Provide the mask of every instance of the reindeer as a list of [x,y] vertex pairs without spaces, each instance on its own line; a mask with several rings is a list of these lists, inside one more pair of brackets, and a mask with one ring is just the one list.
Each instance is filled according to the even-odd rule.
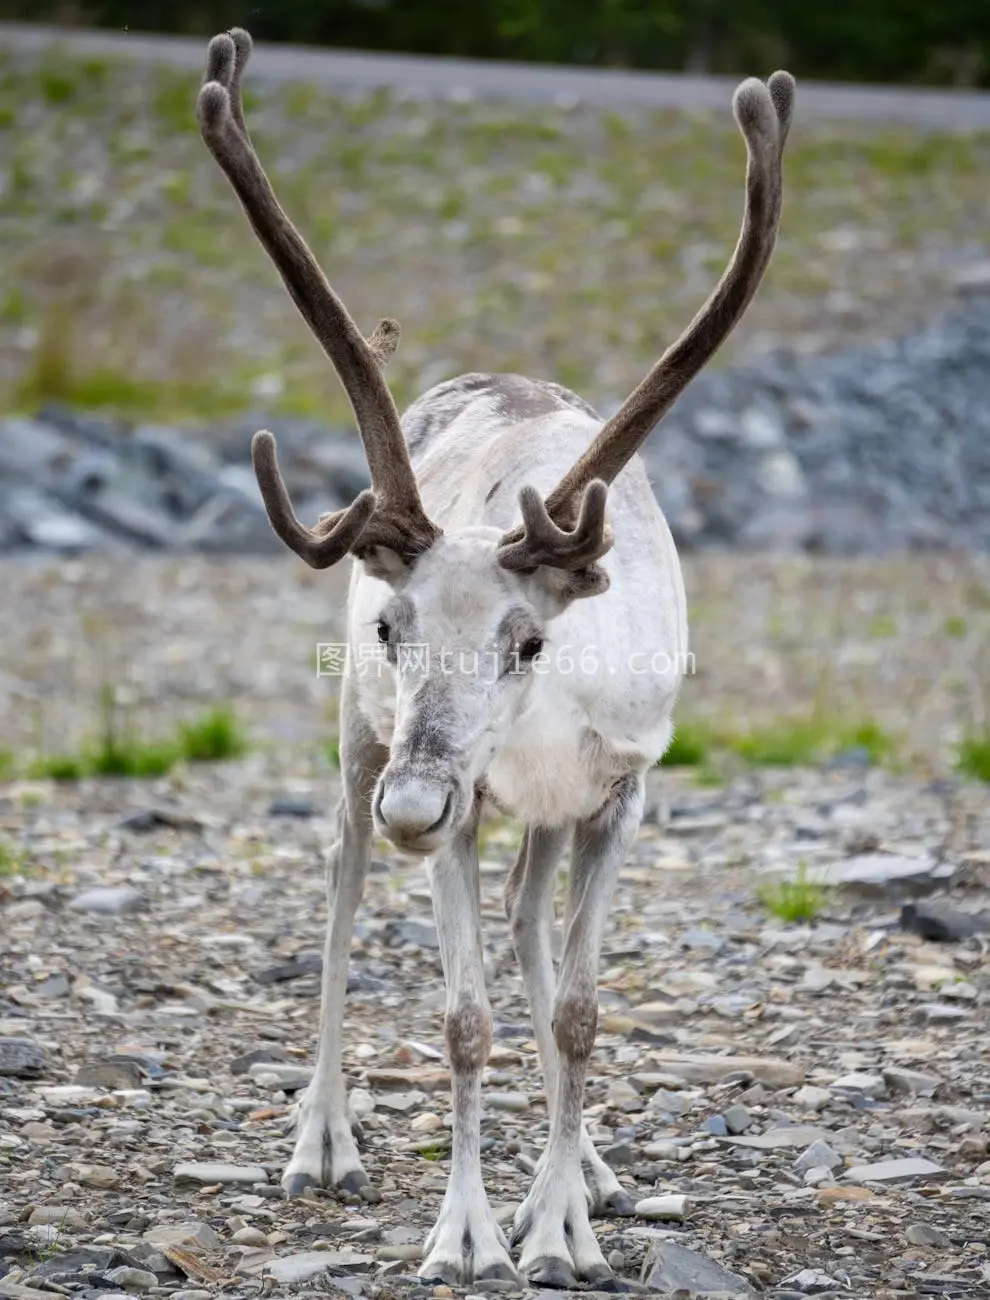
[[[375,635],[387,663],[382,673],[343,676],[340,711],[343,794],[337,811],[338,837],[327,859],[328,921],[316,1066],[299,1108],[295,1149],[280,1181],[289,1197],[315,1185],[354,1193],[368,1182],[349,1119],[341,1055],[350,940],[376,833],[426,861],[446,988],[445,1038],[452,1072],[452,1167],[439,1217],[425,1242],[420,1277],[454,1283],[497,1278],[561,1288],[615,1283],[591,1228],[590,1215],[631,1215],[635,1204],[597,1152],[582,1121],[584,1086],[597,1028],[597,973],[605,922],[617,877],[642,821],[645,774],[671,743],[673,710],[687,662],[686,600],[678,554],[637,452],[649,433],[727,337],[752,299],[772,256],[781,211],[783,151],[792,116],[795,81],[786,71],[741,83],[732,106],[748,152],[742,227],[729,266],[697,316],[612,417],[604,422],[580,398],[557,384],[504,374],[469,374],[433,387],[399,417],[382,372],[398,343],[398,324],[386,318],[365,339],[279,204],[254,150],[242,113],[241,80],[253,46],[247,31],[214,36],[196,108],[201,131],[300,312],[335,367],[349,398],[367,456],[371,485],[348,507],[305,527],[293,512],[268,430],[254,435],[251,457],[271,526],[286,546],[316,570],[353,556],[348,602],[348,641],[353,653]],[[483,972],[477,832],[486,803],[525,824],[521,848],[506,885],[505,907],[533,1021],[550,1118],[549,1139],[507,1241],[486,1198],[480,1155],[481,1076],[491,1048],[492,1025]],[[556,977],[550,951],[555,876],[564,849],[571,853],[560,960]]]

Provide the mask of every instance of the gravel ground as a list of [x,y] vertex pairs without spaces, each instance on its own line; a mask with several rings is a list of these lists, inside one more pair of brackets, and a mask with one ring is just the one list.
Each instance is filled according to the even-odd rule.
[[[284,1130],[314,1051],[323,909],[320,851],[331,831],[332,784],[258,757],[169,785],[91,784],[69,791],[29,782],[6,787],[0,798],[0,823],[26,857],[0,884],[3,950],[0,1001],[0,1243],[0,1295],[37,1300],[36,1285],[83,1297],[112,1292],[244,1297],[306,1289],[370,1296],[450,1296],[410,1278],[443,1192],[449,1141],[442,974],[422,867],[391,852],[373,869],[354,944],[344,1066],[374,1188],[363,1200],[321,1193],[285,1203],[276,1182],[292,1145]],[[701,791],[681,772],[653,777],[648,818],[620,881],[602,954],[600,1029],[585,1103],[593,1137],[639,1205],[637,1217],[596,1222],[597,1235],[628,1290],[644,1277],[659,1294],[700,1295],[975,1297],[990,1295],[988,983],[985,940],[936,946],[897,929],[899,893],[837,894],[811,926],[784,926],[753,898],[758,875],[808,854],[816,861],[862,863],[864,850],[910,866],[917,888],[932,889],[926,854],[954,878],[952,901],[969,912],[990,904],[990,792],[880,773],[766,773]],[[500,900],[517,833],[497,821],[485,828],[482,874],[485,956],[497,1035],[485,1082],[484,1167],[487,1191],[503,1222],[524,1194],[547,1127],[535,1047]],[[310,804],[312,817],[273,817],[274,799]]]
[[[285,1127],[313,1057],[324,910],[320,860],[338,782],[320,747],[332,726],[335,679],[314,676],[315,642],[338,636],[342,575],[312,575],[293,564],[98,560],[65,565],[6,564],[2,735],[17,737],[38,717],[62,741],[85,720],[101,673],[146,704],[149,727],[209,701],[231,700],[251,725],[259,746],[239,763],[178,768],[160,781],[64,784],[20,778],[0,786],[0,836],[6,845],[0,891],[0,1296],[175,1294],[182,1300],[286,1294],[298,1287],[348,1295],[446,1297],[451,1291],[410,1279],[444,1189],[449,1138],[441,971],[422,866],[379,844],[355,940],[344,1062],[375,1191],[364,1200],[319,1193],[297,1203],[282,1200],[276,1181],[292,1146]],[[990,787],[950,777],[933,748],[929,765],[899,772],[850,765],[737,772],[711,788],[682,768],[652,773],[647,820],[621,879],[602,955],[599,1035],[585,1104],[594,1137],[639,1205],[636,1217],[595,1222],[602,1245],[628,1290],[644,1283],[659,1294],[959,1298],[990,1296],[990,1048],[986,935],[937,945],[901,928],[903,902],[927,893],[966,913],[990,913]],[[729,714],[747,698],[795,707],[817,671],[795,640],[842,664],[838,692],[854,690],[857,637],[839,617],[905,619],[865,678],[871,707],[907,712],[941,738],[971,717],[979,684],[954,692],[960,665],[915,700],[904,683],[945,652],[943,620],[988,583],[979,560],[892,564],[756,561],[709,555],[687,564],[703,680],[689,682],[684,698]],[[547,1127],[534,1043],[500,900],[519,828],[493,818],[482,834],[486,962],[497,1033],[486,1081],[484,1179],[493,1204],[506,1219],[524,1194]],[[772,915],[760,885],[801,866],[853,885],[826,891],[814,925],[787,924]]]

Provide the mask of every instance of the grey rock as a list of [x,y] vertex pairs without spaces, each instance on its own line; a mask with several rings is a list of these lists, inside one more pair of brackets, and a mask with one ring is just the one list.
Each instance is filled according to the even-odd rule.
[[937,862],[933,859],[876,852],[863,854],[822,866],[812,865],[807,868],[807,877],[817,882],[851,890],[868,897],[895,897],[907,894],[922,894],[949,883],[959,869],[954,864]]
[[924,1157],[909,1157],[850,1167],[845,1172],[845,1178],[851,1182],[860,1183],[874,1182],[891,1184],[912,1182],[920,1179],[945,1177],[945,1171],[938,1165]]
[[158,1285],[158,1280],[155,1273],[125,1265],[108,1271],[104,1274],[107,1280],[129,1292],[145,1292]]
[[899,1067],[884,1067],[882,1073],[887,1089],[893,1094],[931,1096],[942,1082],[938,1077],[928,1074]]
[[854,1072],[837,1078],[829,1087],[835,1092],[850,1094],[858,1094],[872,1098],[878,1098],[883,1096],[886,1090],[884,1078],[878,1075],[861,1072]]
[[732,1134],[742,1134],[753,1125],[753,1119],[749,1112],[744,1106],[737,1104],[727,1108],[723,1113],[723,1118],[728,1132]]
[[109,1090],[132,1089],[141,1086],[143,1075],[137,1062],[126,1059],[91,1062],[79,1067],[72,1080],[73,1084],[80,1086],[103,1088]]
[[951,1240],[948,1234],[941,1229],[933,1225],[925,1223],[915,1223],[909,1225],[905,1231],[905,1237],[909,1244],[926,1248],[945,1250],[951,1246]]
[[242,1166],[219,1162],[190,1162],[177,1165],[172,1173],[177,1183],[191,1183],[204,1185],[225,1184],[245,1184],[268,1183],[268,1174],[260,1165]]
[[129,886],[97,886],[79,893],[70,901],[69,906],[72,910],[107,916],[131,914],[142,910],[147,906],[144,894],[139,890]]
[[628,1167],[634,1163],[637,1153],[633,1144],[626,1142],[619,1142],[604,1148],[601,1153],[603,1160],[613,1169]]
[[384,930],[385,942],[390,946],[399,946],[407,944],[422,948],[439,949],[439,943],[435,926],[430,922],[413,919],[387,921]]
[[0,1036],[0,1077],[8,1077],[24,1079],[34,1079],[42,1074],[46,1065],[46,1057],[44,1049],[38,1044],[29,1039],[24,1038]]
[[232,1059],[229,1066],[230,1071],[234,1076],[249,1074],[252,1065],[266,1063],[287,1063],[292,1059],[285,1050],[273,1045],[254,1049]]
[[315,1277],[329,1268],[364,1273],[372,1268],[375,1261],[373,1256],[346,1251],[306,1251],[269,1260],[250,1268],[251,1273],[262,1273],[285,1285],[293,1285]]
[[210,1225],[195,1221],[185,1223],[173,1224],[159,1224],[147,1229],[143,1235],[144,1241],[156,1247],[182,1247],[212,1251],[219,1250],[222,1244],[221,1239]]
[[809,1145],[796,1159],[794,1163],[795,1170],[800,1173],[805,1173],[817,1167],[822,1167],[832,1170],[842,1165],[842,1158],[824,1140],[818,1139]]
[[731,1136],[724,1139],[727,1143],[759,1150],[773,1150],[804,1147],[818,1141],[825,1142],[828,1135],[822,1130],[804,1125],[786,1125],[755,1135]]
[[750,1297],[756,1294],[744,1278],[732,1273],[701,1252],[689,1249],[671,1241],[661,1240],[650,1243],[642,1268],[641,1280],[652,1290],[664,1296],[672,1296],[682,1291],[693,1297],[715,1296],[736,1297]]
[[783,1280],[782,1285],[791,1288],[803,1295],[816,1295],[843,1290],[842,1285],[822,1269],[801,1269],[801,1271]]
[[928,940],[940,942],[960,942],[977,935],[990,933],[990,916],[964,912],[941,904],[927,903],[923,904],[905,904],[901,911],[901,928]]
[[269,816],[306,819],[312,817],[315,812],[313,804],[308,800],[285,797],[280,797],[273,800],[269,806],[268,811]]

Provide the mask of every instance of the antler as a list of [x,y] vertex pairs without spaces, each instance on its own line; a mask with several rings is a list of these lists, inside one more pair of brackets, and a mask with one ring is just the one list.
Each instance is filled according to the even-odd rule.
[[519,495],[524,523],[504,535],[498,547],[501,565],[516,570],[534,569],[540,563],[567,569],[583,567],[604,555],[612,547],[604,516],[605,491],[694,376],[704,367],[741,318],[762,280],[774,248],[782,204],[782,157],[793,113],[795,83],[789,72],[775,71],[766,85],[752,77],[736,88],[732,109],[747,146],[746,198],[741,231],[730,263],[712,294],[679,339],[672,344],[615,415],[605,423],[592,444],[537,510],[528,488]]
[[247,132],[241,100],[241,79],[253,47],[250,35],[236,27],[210,41],[205,77],[197,101],[197,114],[204,141],[232,185],[259,240],[271,258],[295,304],[333,364],[347,392],[366,453],[372,484],[371,490],[361,493],[348,509],[323,517],[315,528],[307,528],[296,518],[278,467],[273,435],[261,430],[252,441],[252,458],[262,497],[273,528],[282,541],[314,568],[328,568],[351,550],[359,555],[376,546],[390,547],[408,561],[428,548],[441,533],[423,510],[396,408],[381,370],[398,347],[399,325],[385,318],[366,341],[326,279],[315,258],[278,203]]

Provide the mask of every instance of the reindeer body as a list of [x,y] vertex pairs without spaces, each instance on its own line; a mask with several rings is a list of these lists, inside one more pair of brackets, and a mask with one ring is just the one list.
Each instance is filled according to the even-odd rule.
[[[781,210],[783,151],[793,108],[793,79],[784,72],[739,86],[732,105],[747,146],[746,201],[740,235],[728,269],[694,320],[607,422],[561,386],[512,375],[466,375],[430,390],[399,417],[382,373],[398,342],[398,325],[387,318],[365,339],[274,196],[244,122],[240,83],[252,46],[246,31],[214,37],[197,109],[204,140],[223,169],[302,315],[333,362],[351,400],[373,483],[348,507],[308,528],[295,517],[267,430],[254,435],[251,455],[269,518],[280,539],[315,569],[354,557],[347,618],[352,671],[342,680],[338,838],[328,853],[328,911],[316,1067],[300,1106],[294,1151],[281,1179],[288,1196],[318,1185],[357,1191],[368,1181],[349,1120],[341,1044],[351,936],[376,833],[426,860],[447,992],[445,1036],[451,1066],[453,1123],[450,1178],[439,1215],[424,1245],[420,1277],[450,1283],[524,1277],[535,1286],[615,1285],[590,1225],[590,1213],[632,1215],[635,1202],[596,1150],[581,1118],[585,1079],[597,1027],[597,966],[612,893],[643,816],[645,771],[670,744],[672,712],[687,660],[687,621],[682,576],[674,544],[637,453],[648,434],[741,318],[770,261]],[[477,832],[486,798],[525,823],[520,852],[506,883],[506,910],[533,1021],[550,1122],[548,1142],[507,1241],[486,1197],[480,1152],[481,1078],[493,1039],[483,960]],[[569,855],[561,959],[555,971],[550,944],[557,867]],[[376,639],[386,664],[360,672]]]

